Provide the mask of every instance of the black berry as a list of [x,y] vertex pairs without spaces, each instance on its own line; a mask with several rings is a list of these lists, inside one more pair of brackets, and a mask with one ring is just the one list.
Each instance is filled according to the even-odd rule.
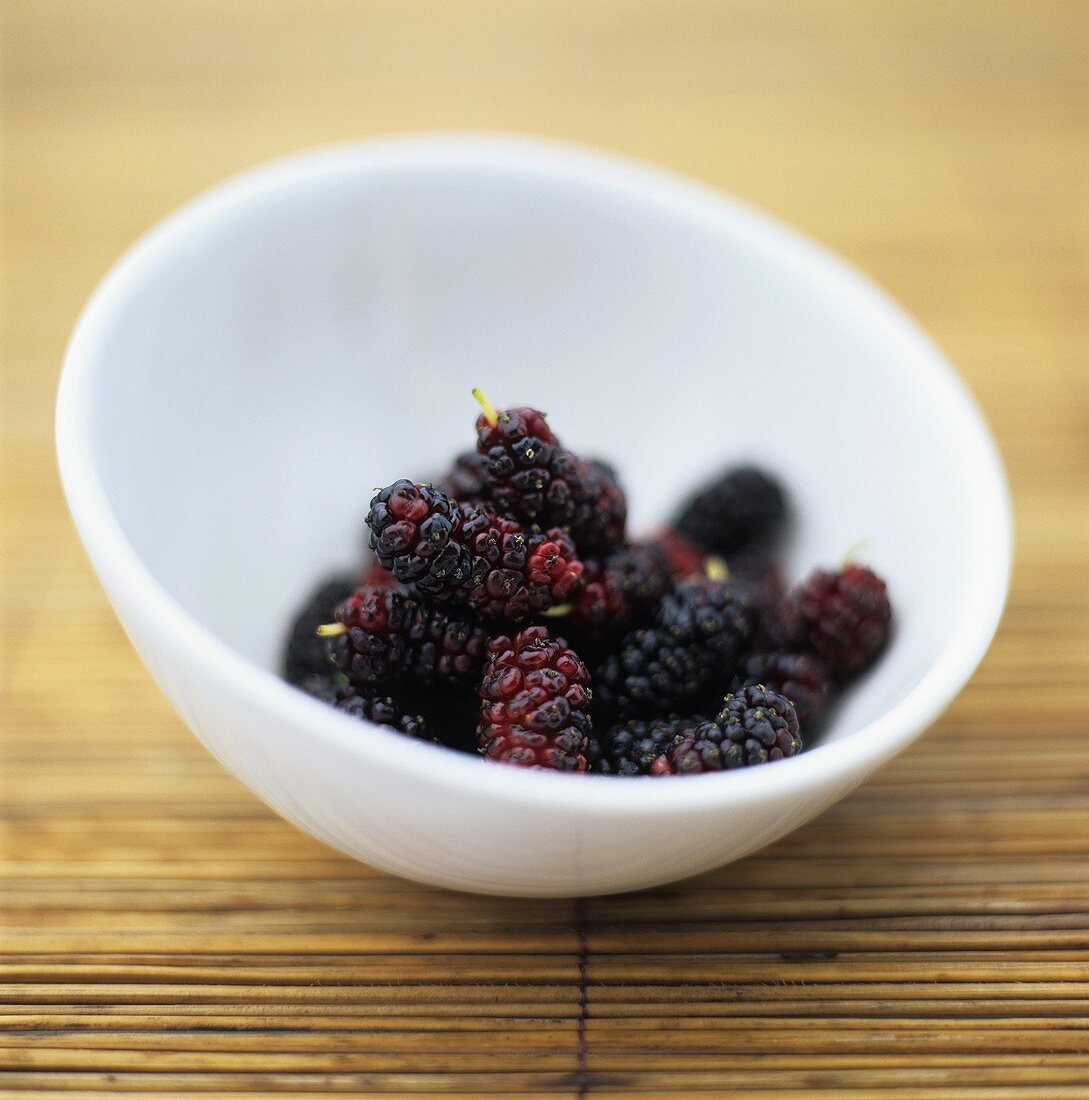
[[317,628],[331,621],[337,605],[351,593],[355,585],[351,577],[335,577],[328,580],[318,587],[294,619],[288,639],[283,661],[284,678],[295,685],[314,675],[328,676],[332,671],[324,640],[317,635]]
[[782,489],[772,477],[754,467],[742,466],[731,470],[702,488],[683,505],[673,525],[679,533],[710,553],[726,556],[751,543],[771,539],[786,516],[786,502]]
[[634,631],[623,640],[618,651],[604,660],[594,674],[595,716],[602,724],[622,723],[634,718],[655,718],[688,711],[713,684],[728,682],[753,632],[752,611],[729,584],[703,578],[683,582],[661,600],[651,625]]
[[742,661],[731,688],[735,693],[748,686],[763,685],[770,690],[789,699],[794,706],[801,726],[808,732],[810,727],[823,711],[831,692],[831,679],[828,667],[821,659],[809,654],[781,651],[769,653],[754,653]]
[[593,737],[588,755],[592,771],[602,774],[624,776],[642,776],[672,773],[672,767],[665,758],[669,748],[679,736],[688,736],[703,720],[699,718],[672,719],[634,720],[607,731],[598,737]]
[[803,748],[796,714],[791,701],[760,686],[749,686],[726,698],[716,718],[685,729],[674,741],[654,774],[695,774],[728,770],[770,762],[797,755]]
[[526,407],[497,412],[488,405],[477,420],[478,452],[483,458],[492,501],[498,509],[521,520],[547,527],[566,527],[582,554],[602,554],[620,545],[623,540],[627,511],[626,499],[611,468],[599,461],[585,461],[561,446],[541,412]]

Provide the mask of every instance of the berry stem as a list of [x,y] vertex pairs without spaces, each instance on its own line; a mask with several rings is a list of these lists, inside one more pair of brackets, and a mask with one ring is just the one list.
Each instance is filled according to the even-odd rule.
[[704,566],[704,570],[707,577],[712,581],[721,583],[727,580],[729,576],[729,568],[724,558],[716,555],[711,555],[706,558]]
[[491,427],[495,427],[498,421],[498,415],[497,411],[479,387],[474,387],[471,392],[483,411],[486,420]]
[[347,633],[348,629],[345,624],[338,622],[323,624],[317,627],[316,634],[322,637],[332,637],[342,635]]
[[862,537],[850,546],[844,555],[840,564],[840,570],[844,569],[855,561],[860,554],[865,551],[870,540],[866,537]]

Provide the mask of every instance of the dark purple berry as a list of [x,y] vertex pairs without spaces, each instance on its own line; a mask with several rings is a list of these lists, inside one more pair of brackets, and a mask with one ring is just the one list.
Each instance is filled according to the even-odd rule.
[[834,677],[847,680],[870,666],[887,643],[890,633],[892,613],[885,582],[867,567],[850,563],[838,572],[819,570],[787,595],[768,618],[766,632],[775,646],[814,654],[826,663]]
[[442,681],[471,683],[479,677],[487,652],[488,635],[484,628],[467,619],[455,617],[438,608],[429,607],[408,593],[386,588],[362,587],[336,608],[335,621],[346,627],[345,632],[328,636],[329,653],[334,664],[356,684],[383,684],[409,680],[422,685]]
[[782,696],[758,686],[750,686],[733,695],[728,695],[715,719],[701,722],[693,728],[686,728],[673,742],[654,774],[688,775],[728,770],[780,760],[800,753],[803,747],[796,713],[792,703]]
[[599,461],[585,461],[562,447],[552,432],[542,412],[528,408],[514,408],[497,412],[487,405],[477,421],[478,453],[483,457],[492,501],[498,509],[518,519],[546,527],[566,527],[582,554],[602,554],[622,544],[627,512],[627,501],[610,467]]
[[622,776],[644,776],[671,773],[672,767],[664,757],[672,744],[678,737],[692,732],[704,720],[699,718],[634,720],[592,738],[588,756],[592,771],[602,774]]
[[528,531],[516,521],[500,515],[484,504],[456,503],[435,487],[401,480],[381,491],[374,499],[366,521],[371,531],[371,545],[381,565],[425,600],[464,606],[484,617],[516,623],[571,598],[581,581],[582,567],[570,537],[560,528]]
[[822,660],[810,654],[779,652],[753,654],[742,661],[731,688],[735,693],[748,686],[761,685],[789,699],[795,707],[801,727],[807,731],[824,709],[831,691],[831,678],[828,668]]
[[728,682],[753,632],[752,610],[729,584],[703,578],[683,582],[662,599],[650,626],[633,631],[621,643],[619,649],[599,666],[593,678],[595,697],[595,717],[601,725],[619,724],[634,718],[656,718],[689,711],[714,683]]
[[751,466],[743,466],[731,470],[698,491],[682,507],[673,525],[680,534],[710,553],[726,556],[751,543],[768,541],[775,533],[786,516],[786,501],[781,487],[771,476]]
[[328,676],[333,670],[328,657],[324,640],[317,635],[317,628],[331,621],[337,605],[351,593],[355,586],[351,577],[336,577],[328,580],[318,587],[297,615],[291,627],[283,662],[284,679],[296,685],[311,676]]

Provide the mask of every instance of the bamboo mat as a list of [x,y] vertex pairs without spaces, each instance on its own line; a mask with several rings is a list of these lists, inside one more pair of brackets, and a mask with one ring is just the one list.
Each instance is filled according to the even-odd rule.
[[[1080,3],[796,2],[316,3],[107,1],[3,4],[2,195],[2,725],[0,729],[0,1095],[171,1095],[593,1097],[1089,1097],[1089,5]],[[77,310],[109,262],[148,224],[205,185],[265,157],[322,141],[428,127],[514,128],[581,140],[661,162],[737,193],[810,231],[871,272],[911,309],[964,370],[999,437],[1016,495],[1018,562],[1007,618],[978,676],[932,732],[853,796],[795,835],[743,863],[673,887],[584,903],[489,900],[416,887],[349,861],[283,823],[217,766],[181,726],[127,646],[69,528],[53,468],[50,416],[58,363]]]

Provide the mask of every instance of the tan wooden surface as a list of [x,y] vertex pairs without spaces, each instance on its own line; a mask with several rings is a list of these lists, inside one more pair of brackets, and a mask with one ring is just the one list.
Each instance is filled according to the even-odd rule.
[[[281,3],[258,0],[27,2],[2,4],[2,655],[0,767],[0,1094],[494,1096],[1089,1097],[1089,3],[922,2],[452,2]],[[178,722],[128,647],[85,561],[66,516],[53,468],[50,414],[60,355],[78,309],[107,265],[149,224],[205,185],[268,156],[328,140],[431,127],[518,129],[582,140],[661,162],[732,191],[805,228],[871,272],[916,314],[963,369],[999,436],[1016,496],[1018,564],[1006,621],[979,674],[937,728],[856,794],[790,839],[729,869],[647,894],[577,903],[486,900],[417,887],[354,864],[283,823],[218,767]]]

